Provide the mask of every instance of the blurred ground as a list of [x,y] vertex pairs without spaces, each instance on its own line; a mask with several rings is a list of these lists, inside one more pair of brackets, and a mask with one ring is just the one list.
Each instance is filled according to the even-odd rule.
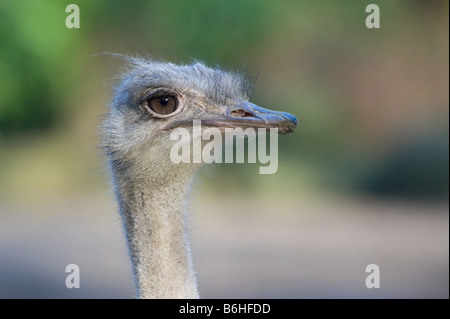
[[[192,205],[194,210],[191,233],[196,268],[202,298],[449,298],[449,249],[448,204],[418,204],[370,200],[362,201],[349,198],[321,200],[317,198],[300,197],[287,201],[271,196],[250,200],[235,196],[228,198],[198,196]],[[112,196],[106,195],[95,199],[73,199],[32,208],[0,206],[0,298],[128,298],[134,296],[129,263],[121,232],[120,222],[115,210]],[[81,288],[68,290],[65,286],[65,266],[72,263],[79,265],[81,273]],[[380,265],[381,289],[369,289],[365,288],[365,266],[372,263]]]

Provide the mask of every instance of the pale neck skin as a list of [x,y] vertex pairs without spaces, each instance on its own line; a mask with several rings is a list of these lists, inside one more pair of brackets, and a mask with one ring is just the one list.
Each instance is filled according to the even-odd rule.
[[152,170],[151,160],[159,160],[151,157],[146,163],[129,163],[125,165],[112,163],[112,167],[120,210],[126,233],[139,298],[199,298],[186,230],[187,211],[186,213],[187,197],[193,175],[194,169],[168,163],[157,171]]

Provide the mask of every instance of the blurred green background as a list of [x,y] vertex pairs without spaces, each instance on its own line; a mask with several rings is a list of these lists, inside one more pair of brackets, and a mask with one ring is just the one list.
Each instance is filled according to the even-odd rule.
[[[67,203],[106,201],[103,197],[110,189],[108,172],[104,167],[105,160],[98,148],[98,126],[105,111],[117,73],[123,68],[121,62],[113,57],[95,54],[102,52],[115,52],[134,55],[150,55],[155,58],[180,63],[201,59],[208,64],[234,68],[242,67],[258,76],[252,101],[260,106],[291,112],[302,121],[294,134],[279,138],[279,172],[269,176],[259,175],[256,164],[218,165],[200,176],[195,198],[213,201],[219,198],[242,198],[241,194],[255,203],[269,196],[295,208],[296,201],[329,202],[334,198],[341,202],[361,202],[362,211],[367,203],[395,202],[408,207],[422,207],[421,215],[437,210],[440,216],[448,216],[449,171],[449,5],[447,1],[313,1],[198,1],[16,1],[2,0],[0,6],[0,216],[12,216],[15,210],[41,219],[50,203],[61,203],[62,210],[72,205]],[[379,4],[381,12],[381,29],[367,29],[365,7],[371,3]],[[66,7],[71,2],[80,6],[81,29],[69,29],[65,27]],[[448,245],[445,265],[448,278]],[[12,221],[12,229],[21,228]],[[448,295],[448,281],[443,290]]]

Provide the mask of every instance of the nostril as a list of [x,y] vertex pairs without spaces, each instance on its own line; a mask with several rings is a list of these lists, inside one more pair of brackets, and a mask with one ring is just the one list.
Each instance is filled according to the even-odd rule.
[[253,114],[242,109],[231,110],[231,115],[235,117],[254,117],[254,114]]

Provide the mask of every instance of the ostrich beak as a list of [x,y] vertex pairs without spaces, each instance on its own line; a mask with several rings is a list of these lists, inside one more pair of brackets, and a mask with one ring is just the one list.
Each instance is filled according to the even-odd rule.
[[226,115],[227,116],[209,117],[202,118],[202,125],[207,126],[223,128],[227,127],[234,128],[238,127],[243,129],[248,128],[255,128],[253,129],[263,128],[268,129],[273,128],[277,128],[279,134],[288,134],[293,132],[297,125],[297,121],[296,117],[288,113],[275,111],[263,108],[249,102],[244,102],[228,109]]
[[[260,128],[267,129],[276,128],[278,129],[278,133],[283,135],[291,133],[295,130],[298,122],[296,117],[288,113],[284,112],[275,111],[263,108],[249,102],[244,102],[227,109],[226,114],[221,115],[207,116],[195,119],[196,120],[201,120],[202,126],[222,128],[243,128],[241,129],[252,128],[256,129]],[[193,119],[189,120],[185,120],[169,122],[161,128],[167,130],[192,124]]]

